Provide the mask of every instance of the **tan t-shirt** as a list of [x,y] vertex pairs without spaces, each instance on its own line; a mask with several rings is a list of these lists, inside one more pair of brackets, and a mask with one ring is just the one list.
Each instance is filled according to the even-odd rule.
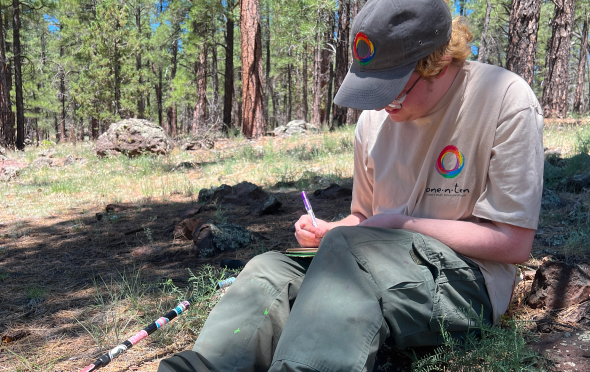
[[[540,105],[528,84],[517,75],[498,67],[468,61],[460,71],[450,89],[430,112],[423,117],[414,121],[397,123],[390,119],[385,111],[364,111],[359,119],[355,134],[355,159],[352,213],[358,212],[367,217],[383,213],[397,213],[424,218],[475,221],[484,219],[532,229],[537,227],[542,195],[543,156],[542,133],[543,119]],[[473,259],[481,268],[492,304],[496,323],[507,308],[517,279],[515,266],[492,261]]]

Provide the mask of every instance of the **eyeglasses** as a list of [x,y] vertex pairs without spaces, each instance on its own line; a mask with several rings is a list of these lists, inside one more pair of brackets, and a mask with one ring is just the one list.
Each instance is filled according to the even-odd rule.
[[402,103],[410,92],[414,87],[420,81],[422,76],[420,76],[404,94],[400,97],[396,99],[391,103],[388,106],[389,108],[394,109],[401,109],[402,107]]

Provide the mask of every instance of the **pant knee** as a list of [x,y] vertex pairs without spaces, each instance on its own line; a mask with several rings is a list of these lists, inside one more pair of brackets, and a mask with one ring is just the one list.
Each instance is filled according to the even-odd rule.
[[239,275],[236,282],[254,281],[268,285],[278,290],[294,279],[301,278],[305,275],[305,269],[285,255],[277,252],[268,252],[257,256],[250,260]]

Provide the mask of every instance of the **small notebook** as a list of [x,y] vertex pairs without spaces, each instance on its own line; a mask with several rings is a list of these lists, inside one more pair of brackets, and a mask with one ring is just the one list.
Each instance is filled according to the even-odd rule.
[[292,248],[290,249],[286,249],[286,255],[292,257],[311,257],[315,256],[316,252],[317,252],[318,248]]

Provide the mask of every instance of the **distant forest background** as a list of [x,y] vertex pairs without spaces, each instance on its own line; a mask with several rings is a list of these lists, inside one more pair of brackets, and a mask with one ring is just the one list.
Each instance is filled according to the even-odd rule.
[[[124,118],[144,118],[160,124],[172,137],[225,135],[240,133],[247,137],[258,137],[275,127],[296,119],[331,128],[356,121],[360,112],[334,105],[332,101],[351,63],[350,30],[352,21],[366,0],[172,0],[166,1],[122,0],[1,0],[0,8],[0,146],[22,149],[27,144],[38,144],[44,140],[63,142],[97,138],[112,123]],[[547,117],[562,118],[584,115],[589,110],[590,72],[588,57],[588,16],[590,1],[558,0],[456,0],[450,2],[454,16],[463,15],[468,19],[474,35],[472,59],[504,67],[521,75],[534,89]]]

